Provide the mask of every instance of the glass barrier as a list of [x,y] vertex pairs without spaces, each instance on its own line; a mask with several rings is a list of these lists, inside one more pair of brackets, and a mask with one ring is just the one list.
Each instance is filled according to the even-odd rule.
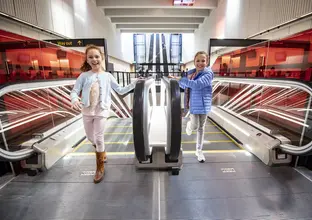
[[213,90],[213,105],[217,106],[222,109],[251,124],[273,135],[281,135],[289,139],[292,145],[301,146],[307,144],[312,140],[311,129],[311,121],[312,117],[310,113],[311,105],[311,89],[308,85],[291,80],[280,80],[256,79],[239,79],[220,77],[215,79]]
[[31,138],[40,137],[46,132],[53,128],[54,128],[63,123],[67,123],[73,118],[81,114],[80,112],[71,108],[70,95],[75,80],[68,81],[58,81],[54,86],[50,85],[45,87],[43,83],[36,83],[22,84],[23,87],[18,88],[20,84],[11,85],[2,89],[1,92],[5,94],[0,97],[0,130],[2,134],[2,137],[0,141],[1,148],[6,149],[6,145],[10,147],[10,150],[14,149],[18,149],[21,144],[31,139]]
[[[0,91],[0,131],[1,135],[0,142],[0,148],[13,151],[20,149],[21,145],[31,147],[32,139],[40,140],[61,129],[73,122],[81,118],[81,112],[72,108],[70,94],[76,79],[61,80],[39,81],[17,83],[3,87]],[[133,117],[128,102],[122,100],[123,97],[117,96],[114,91],[112,94],[112,105],[110,113],[110,117],[125,118]]]

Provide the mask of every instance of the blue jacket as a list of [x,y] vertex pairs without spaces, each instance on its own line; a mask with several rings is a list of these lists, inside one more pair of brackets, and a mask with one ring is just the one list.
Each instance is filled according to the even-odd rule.
[[[190,113],[193,114],[207,114],[209,113],[211,109],[212,95],[212,83],[214,76],[214,74],[210,67],[206,67],[206,68],[198,73],[196,77],[192,80],[190,80],[186,77],[181,78],[179,82],[180,87],[184,89],[186,88],[190,88],[190,104],[189,102],[190,109]],[[189,71],[188,70],[187,75],[193,74],[196,70],[197,69],[193,69]],[[186,96],[184,100],[185,102],[186,100]]]
[[71,92],[71,99],[72,103],[76,102],[79,98],[80,91],[81,93],[82,91],[81,100],[83,107],[90,107],[90,102],[89,97],[92,84],[94,82],[99,78],[100,86],[100,104],[102,109],[109,110],[111,105],[111,90],[115,90],[118,94],[122,95],[130,91],[135,88],[136,80],[132,83],[125,87],[120,86],[117,82],[115,78],[109,72],[104,72],[100,74],[96,74],[91,71],[87,71],[89,72],[84,72],[80,74],[75,83],[74,87]]

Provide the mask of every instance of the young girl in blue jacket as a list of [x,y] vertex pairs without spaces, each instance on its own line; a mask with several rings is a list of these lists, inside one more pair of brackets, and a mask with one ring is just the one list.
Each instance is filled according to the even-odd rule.
[[[104,173],[104,163],[106,160],[106,155],[104,141],[104,133],[105,123],[108,116],[111,104],[111,89],[122,95],[128,92],[135,87],[135,82],[134,82],[126,87],[119,86],[115,78],[109,73],[103,71],[102,64],[104,57],[100,49],[97,46],[91,45],[86,48],[85,53],[86,57],[81,69],[82,72],[77,79],[71,94],[72,107],[82,111],[85,132],[88,139],[96,149],[96,170],[94,178],[94,183],[98,183],[103,179]],[[79,101],[79,95],[81,91],[81,101]]]
[[193,131],[197,131],[196,153],[195,153],[199,162],[205,162],[205,157],[202,151],[204,138],[204,128],[206,123],[207,115],[211,111],[212,93],[212,83],[214,75],[210,67],[207,67],[208,63],[208,55],[205,51],[201,51],[195,54],[194,61],[195,68],[187,72],[187,76],[179,79],[179,84],[181,88],[185,89],[184,96],[185,94],[185,109],[189,109],[190,113],[190,121],[187,122],[186,131],[187,135],[191,135]]

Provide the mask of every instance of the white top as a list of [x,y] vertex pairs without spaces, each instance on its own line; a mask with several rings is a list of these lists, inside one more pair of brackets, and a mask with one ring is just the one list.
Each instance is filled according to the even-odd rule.
[[80,74],[80,75],[77,79],[73,89],[71,92],[71,102],[74,103],[79,100],[79,95],[81,92],[81,101],[83,107],[90,107],[90,95],[91,87],[95,81],[99,80],[99,94],[100,92],[99,100],[101,108],[109,111],[111,106],[111,91],[113,90],[119,94],[123,95],[134,89],[137,79],[126,87],[123,87],[119,85],[113,75],[107,72],[95,73],[91,71],[87,71],[89,72],[84,72]]
[[94,83],[93,81],[90,91],[90,105],[87,107],[83,107],[82,110],[82,114],[88,116],[97,116],[108,117],[109,115],[109,111],[101,108],[100,103],[100,89],[99,80],[97,79]]

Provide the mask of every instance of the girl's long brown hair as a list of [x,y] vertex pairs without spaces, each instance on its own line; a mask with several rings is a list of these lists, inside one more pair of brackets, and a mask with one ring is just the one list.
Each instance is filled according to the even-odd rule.
[[91,44],[92,45],[87,45],[85,52],[85,59],[81,67],[80,66],[80,70],[83,72],[86,72],[92,69],[90,65],[87,62],[87,54],[90,49],[94,49],[98,50],[101,55],[103,61],[104,57],[104,55],[100,49],[100,48],[96,46]]

